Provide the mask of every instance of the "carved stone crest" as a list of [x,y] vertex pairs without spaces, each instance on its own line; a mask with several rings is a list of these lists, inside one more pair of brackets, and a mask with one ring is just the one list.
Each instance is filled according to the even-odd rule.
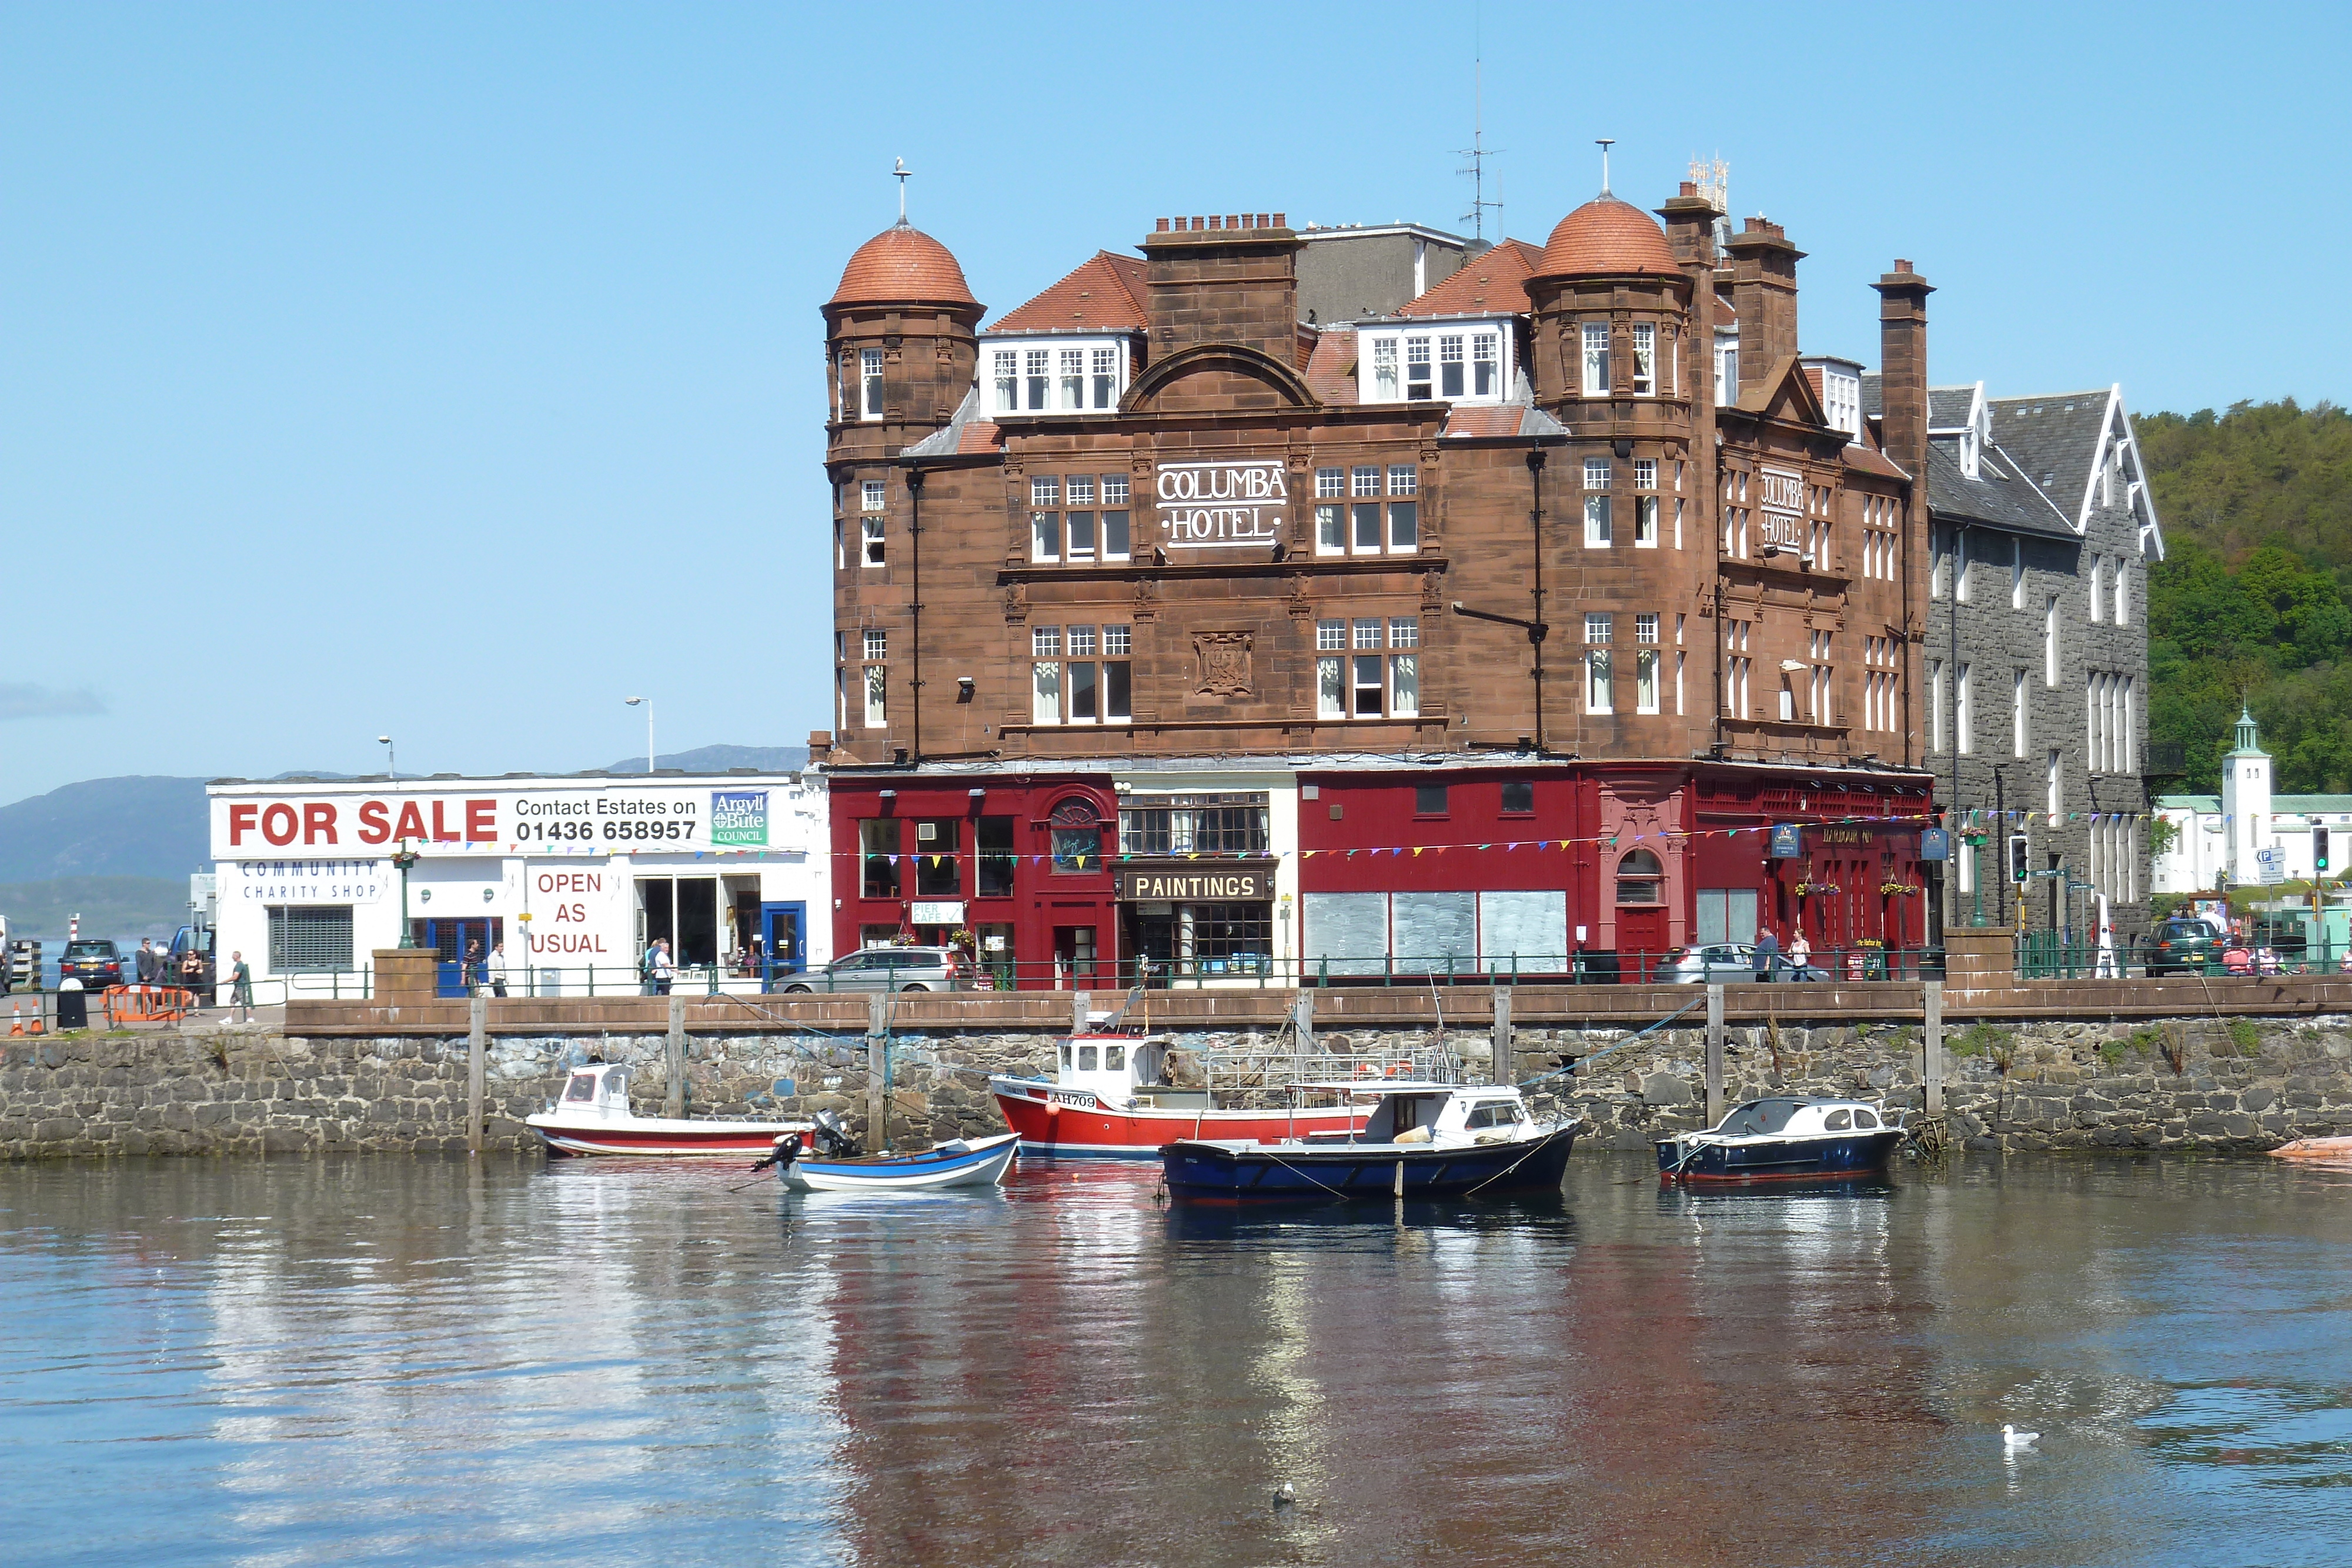
[[1244,631],[1196,632],[1193,639],[1198,666],[1197,690],[1200,694],[1233,696],[1249,695],[1252,690],[1251,657],[1254,634]]

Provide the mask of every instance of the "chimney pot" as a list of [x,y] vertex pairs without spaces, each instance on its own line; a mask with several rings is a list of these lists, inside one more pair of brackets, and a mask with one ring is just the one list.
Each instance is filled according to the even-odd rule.
[[1243,226],[1242,221],[1239,215],[1230,214],[1225,217],[1225,225],[1228,229],[1239,228]]
[[1913,271],[1909,259],[1897,258],[1895,263],[1894,271],[1898,274],[1906,274]]
[[1273,226],[1279,228],[1286,226],[1286,214],[1278,212],[1273,214]]
[[1680,182],[1678,194],[1685,197],[1696,196],[1696,182],[1686,181]]
[[1170,220],[1163,216],[1157,220],[1157,232],[1170,232]]

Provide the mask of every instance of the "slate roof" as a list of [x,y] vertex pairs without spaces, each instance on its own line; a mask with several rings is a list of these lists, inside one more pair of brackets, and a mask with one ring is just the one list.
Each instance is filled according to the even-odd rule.
[[2155,798],[2157,806],[2161,809],[2181,810],[2210,814],[2219,814],[2221,807],[2219,795],[2160,795]]
[[980,408],[977,387],[969,391],[948,424],[927,438],[902,449],[900,456],[936,457],[994,453],[1002,448],[1000,430],[995,423],[978,418]]
[[1992,437],[2020,464],[2024,473],[2061,505],[2071,509],[2087,490],[2105,425],[2110,395],[2108,389],[2053,396],[1989,400]]
[[1523,370],[1516,379],[1511,398],[1501,404],[1459,405],[1451,408],[1438,439],[1465,440],[1565,435],[1568,428],[1534,404],[1531,382]]
[[1147,327],[1146,264],[1139,258],[1101,251],[1035,297],[1011,311],[982,330],[989,332],[1028,330],[1061,332],[1139,330]]
[[1532,308],[1524,284],[1542,261],[1543,250],[1526,242],[1507,238],[1467,262],[1448,277],[1399,308],[1398,315],[1412,317],[1473,315],[1528,314]]
[[1997,444],[1979,455],[1978,479],[1969,479],[1961,468],[1958,438],[1939,436],[1929,441],[1927,494],[1933,515],[2009,530],[2066,538],[2077,538],[2069,519],[2025,478]]
[[1929,387],[1929,423],[1931,429],[1958,429],[1967,423],[1976,392],[1974,385],[1954,387]]

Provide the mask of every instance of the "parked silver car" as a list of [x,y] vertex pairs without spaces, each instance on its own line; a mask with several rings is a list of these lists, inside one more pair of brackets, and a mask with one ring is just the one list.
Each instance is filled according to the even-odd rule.
[[1654,974],[1657,983],[1752,983],[1756,978],[1753,945],[1727,943],[1676,948],[1660,963]]
[[895,991],[940,991],[970,988],[973,974],[963,954],[955,948],[887,946],[865,948],[796,976],[778,988],[786,993]]

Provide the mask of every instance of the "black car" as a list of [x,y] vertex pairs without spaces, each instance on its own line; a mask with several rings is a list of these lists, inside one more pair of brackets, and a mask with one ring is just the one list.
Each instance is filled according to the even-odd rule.
[[2207,970],[2210,961],[2220,955],[2223,946],[2222,934],[2211,922],[2199,917],[2175,917],[2166,920],[2154,933],[2152,947],[2145,967],[2150,977],[2171,973],[2196,973]]
[[58,965],[58,980],[77,979],[85,990],[93,992],[125,984],[124,967],[115,941],[104,939],[87,939],[69,942]]

